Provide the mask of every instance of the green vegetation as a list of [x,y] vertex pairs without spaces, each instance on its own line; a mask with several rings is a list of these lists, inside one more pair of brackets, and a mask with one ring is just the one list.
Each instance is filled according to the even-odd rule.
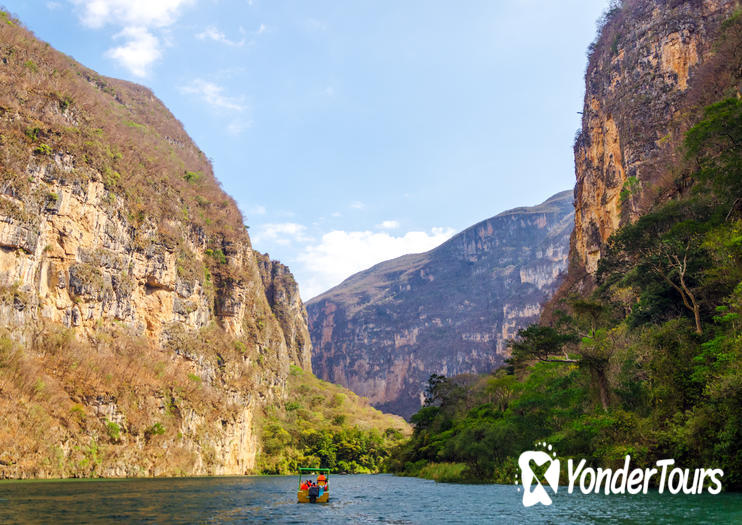
[[146,126],[131,120],[124,120],[123,122],[126,126],[141,130],[146,130]]
[[119,184],[121,177],[120,173],[117,171],[106,167],[104,170],[104,184],[107,189],[113,189]]
[[220,247],[216,249],[206,249],[205,254],[210,257],[211,257],[220,264],[226,264],[227,262],[226,256]]
[[70,108],[73,103],[73,99],[71,97],[67,96],[57,96],[60,110],[64,112],[65,111]]
[[165,428],[160,422],[156,422],[144,432],[147,437],[161,435],[165,434]]
[[12,19],[10,17],[7,12],[3,11],[0,11],[0,17],[7,25],[11,26],[11,27],[16,25]]
[[289,397],[282,406],[268,407],[262,423],[263,450],[259,459],[259,469],[266,474],[292,474],[301,466],[319,466],[331,469],[335,472],[364,473],[380,472],[392,447],[400,444],[405,438],[409,427],[401,418],[381,413],[370,406],[366,400],[338,386],[320,380],[310,373],[292,365],[288,381]]
[[641,186],[638,178],[634,176],[629,176],[626,180],[623,185],[619,197],[621,203],[628,200],[639,191]]
[[468,466],[464,463],[426,463],[419,471],[417,475],[420,477],[434,480],[438,482],[456,482],[461,480],[468,468]]
[[41,144],[36,147],[33,150],[35,154],[44,155],[51,155],[52,152],[51,147],[46,144]]
[[120,441],[121,433],[121,428],[116,422],[108,421],[106,423],[106,429],[109,437],[112,442],[116,442]]
[[38,139],[40,132],[41,134],[41,129],[37,127],[28,127],[25,131],[25,135],[32,141],[36,141]]
[[186,171],[183,177],[183,179],[187,182],[192,183],[196,183],[200,181],[203,175],[201,172],[187,171]]
[[723,468],[725,489],[742,489],[742,305],[742,100],[734,96],[707,107],[699,121],[686,134],[678,173],[688,189],[613,234],[598,267],[596,290],[588,297],[573,296],[563,299],[549,326],[534,325],[520,331],[518,338],[510,343],[512,357],[507,366],[488,376],[447,378],[433,375],[429,382],[425,407],[412,417],[415,428],[411,441],[395,450],[389,467],[394,471],[441,480],[511,482],[516,471],[515,458],[539,439],[551,443],[562,457],[586,458],[593,466],[618,467],[627,453],[637,465],[648,466],[662,458],[673,458],[684,468]]

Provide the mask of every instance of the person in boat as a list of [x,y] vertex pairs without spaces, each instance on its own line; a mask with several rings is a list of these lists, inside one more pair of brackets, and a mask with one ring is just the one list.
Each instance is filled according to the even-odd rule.
[[308,490],[309,486],[310,486],[311,482],[310,480],[306,480],[301,484],[300,489],[301,490]]
[[317,478],[317,480],[318,484],[326,490],[328,489],[328,484],[326,476],[324,474],[320,474]]
[[315,503],[319,497],[321,497],[323,491],[316,483],[310,482],[309,488],[307,491],[307,495],[310,503]]

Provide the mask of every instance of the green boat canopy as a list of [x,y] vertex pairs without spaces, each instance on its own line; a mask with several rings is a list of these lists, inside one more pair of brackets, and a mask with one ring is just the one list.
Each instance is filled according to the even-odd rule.
[[299,484],[301,485],[302,476],[314,473],[326,474],[326,478],[329,479],[330,472],[330,468],[322,468],[318,467],[314,468],[300,467],[298,476],[299,480]]

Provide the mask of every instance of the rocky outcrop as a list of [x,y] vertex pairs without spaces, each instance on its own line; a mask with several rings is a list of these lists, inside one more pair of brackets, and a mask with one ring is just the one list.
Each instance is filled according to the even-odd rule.
[[176,474],[242,474],[253,471],[259,442],[252,425],[265,405],[283,397],[290,364],[309,367],[310,346],[305,314],[295,281],[286,267],[254,252],[236,204],[221,191],[204,154],[194,145],[177,120],[146,88],[98,75],[41,43],[4,13],[0,31],[0,147],[0,477],[121,476]]
[[518,330],[538,318],[541,304],[555,288],[559,275],[566,267],[569,237],[573,221],[571,192],[561,192],[538,206],[510,210],[470,227],[430,252],[405,256],[379,264],[349,278],[341,284],[307,303],[313,347],[312,365],[315,373],[324,379],[341,384],[366,397],[378,408],[408,417],[420,407],[424,386],[431,373],[448,375],[487,372],[501,365],[506,355],[505,341],[515,336]]
[[663,179],[673,161],[669,156],[682,138],[685,123],[687,96],[695,75],[714,52],[714,42],[723,21],[739,6],[737,0],[627,0],[607,14],[605,24],[591,50],[586,75],[586,90],[581,130],[574,146],[577,183],[575,189],[575,227],[571,245],[574,273],[594,274],[607,239],[621,225],[636,218],[673,190],[670,181]]
[[307,313],[300,296],[298,285],[290,272],[288,267],[277,261],[271,260],[268,254],[262,254],[255,252],[267,298],[273,313],[281,326],[287,347],[291,354],[291,360],[307,371],[311,371],[311,342],[307,322]]

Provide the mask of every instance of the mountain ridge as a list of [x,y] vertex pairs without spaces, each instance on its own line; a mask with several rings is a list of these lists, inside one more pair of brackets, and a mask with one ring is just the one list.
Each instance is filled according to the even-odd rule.
[[439,245],[425,252],[407,254],[375,264],[367,269],[357,272],[326,291],[308,300],[306,304],[314,303],[318,302],[327,297],[332,296],[335,290],[349,285],[354,281],[381,269],[387,265],[401,264],[404,262],[416,263],[418,259],[439,249],[453,240],[453,237],[463,234],[470,230],[474,230],[489,221],[502,217],[527,213],[544,213],[555,202],[569,197],[574,192],[571,190],[565,190],[553,195],[543,202],[533,206],[522,206],[506,210],[492,217],[478,222],[471,226],[467,227]]
[[[566,256],[572,220],[572,194],[568,189],[553,196],[536,206],[510,209],[468,227],[429,252],[405,255],[373,266],[348,278],[344,282],[307,302],[313,349],[313,367],[319,377],[341,384],[369,398],[377,408],[408,416],[419,406],[423,385],[431,373],[470,373],[488,370],[502,363],[506,339],[513,336],[526,319],[533,320],[540,309],[540,304],[551,292],[559,274],[566,266]],[[429,340],[433,332],[440,332],[452,349],[447,353],[441,348],[442,340]],[[423,338],[432,350],[423,351],[417,341]],[[517,294],[509,291],[508,287],[518,288]],[[394,401],[401,394],[405,401]]]
[[[266,426],[277,427],[266,415],[285,414],[295,424],[298,414],[285,406],[297,385],[291,371],[301,371],[311,378],[310,342],[298,286],[287,267],[254,250],[236,202],[222,190],[209,161],[166,106],[145,86],[102,76],[42,42],[4,11],[0,11],[0,198],[0,478],[119,477],[252,474],[272,459],[266,454]],[[324,423],[330,434],[348,432],[348,425],[341,421],[350,410],[349,421],[365,421],[363,428],[354,428],[353,439],[359,441],[388,430],[405,432],[405,424],[370,409],[362,399],[343,405],[339,386],[333,420]],[[366,456],[373,466],[385,451],[382,444]],[[311,444],[294,451],[315,462]],[[314,412],[302,410],[300,416],[309,421]]]

